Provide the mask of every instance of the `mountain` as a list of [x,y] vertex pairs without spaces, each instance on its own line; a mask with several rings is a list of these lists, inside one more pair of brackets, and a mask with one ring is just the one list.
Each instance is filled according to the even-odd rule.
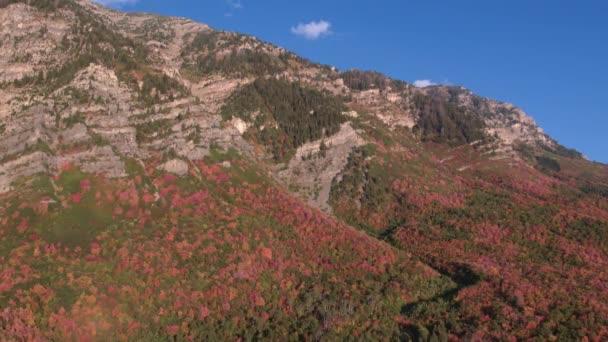
[[375,72],[354,70],[344,71],[310,61],[250,36],[217,30],[187,19],[117,12],[83,0],[0,0],[0,338],[10,340],[165,340],[354,339],[427,341],[533,339],[546,340],[603,340],[608,335],[608,166],[590,161],[546,135],[532,118],[514,105],[481,97],[462,87],[434,86],[421,89]]

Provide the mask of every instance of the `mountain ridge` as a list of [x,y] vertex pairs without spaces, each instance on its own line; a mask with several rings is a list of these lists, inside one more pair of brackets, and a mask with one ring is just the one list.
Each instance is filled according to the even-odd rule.
[[[196,26],[199,32],[209,29],[219,32],[224,32],[230,34],[241,35],[238,33],[231,33],[224,31],[218,31],[211,28],[206,23],[195,22],[187,18],[173,17],[165,17],[150,13],[121,13],[120,11],[112,10],[90,1],[84,0],[78,2],[83,6],[87,7],[94,12],[115,25],[119,21],[117,18],[113,18],[112,15],[121,17],[122,18],[131,16],[138,17],[148,17],[148,19],[160,19],[162,18],[174,21],[185,21]],[[542,129],[540,129],[532,118],[528,119],[527,114],[513,104],[500,101],[485,97],[480,97],[474,94],[472,91],[461,86],[445,86],[435,85],[437,86],[427,87],[427,90],[434,89],[458,89],[469,93],[469,94],[485,100],[489,100],[497,104],[512,107],[517,111],[520,112],[521,123],[530,125],[539,129],[538,133],[543,134]],[[123,34],[128,35],[128,31],[123,28],[121,28]],[[253,39],[264,44],[269,44],[258,40],[257,37]],[[314,63],[317,67],[321,67],[321,64]],[[378,74],[385,78],[391,79],[383,75]],[[338,70],[333,67],[330,67],[334,70]],[[284,49],[280,48],[280,50],[285,51]],[[376,73],[372,71],[371,73]]]
[[[454,100],[460,105],[470,105],[471,101],[484,102],[486,112],[491,107],[496,107],[503,111],[511,111],[510,117],[499,118],[490,123],[486,129],[488,134],[497,134],[507,145],[511,145],[515,139],[519,139],[529,143],[536,144],[540,141],[549,147],[558,146],[552,139],[545,136],[532,119],[529,119],[524,112],[512,105],[478,97],[468,90],[463,88],[445,87],[439,87],[424,89],[416,89],[409,85],[406,85],[408,93],[405,98],[400,98],[404,96],[393,92],[389,89],[389,95],[381,94],[387,89],[381,89],[379,93],[373,95],[373,92],[378,90],[371,89],[362,91],[360,95],[362,102],[368,101],[375,102],[394,102],[398,101],[405,102],[405,106],[411,106],[411,101],[410,97],[414,96],[418,93],[426,93],[433,92],[433,89],[440,90],[440,93],[450,92],[453,88],[460,91],[459,98],[455,99],[448,99],[448,102]],[[161,72],[170,76],[178,76],[183,82],[183,76],[179,74],[183,68],[183,62],[180,63],[177,51],[181,49],[181,55],[188,51],[183,50],[194,41],[188,42],[190,35],[206,32],[211,29],[206,25],[178,18],[164,18],[156,15],[140,14],[122,14],[119,12],[105,9],[105,8],[87,1],[78,3],[92,11],[103,20],[110,22],[111,24],[120,28],[119,22],[123,22],[129,18],[135,18],[136,22],[128,25],[131,31],[131,34],[122,27],[120,31],[131,39],[145,33],[133,33],[140,29],[138,27],[147,25],[154,28],[156,34],[160,27],[169,21],[181,27],[182,24],[186,25],[186,32],[180,31],[180,36],[176,39],[169,40],[173,42],[178,41],[177,45],[173,46],[161,45],[152,49],[159,55],[153,58],[159,59]],[[417,124],[420,119],[416,119],[416,110],[408,109],[400,109],[402,113],[400,116],[379,114],[383,121],[392,126],[396,123],[411,128]],[[313,73],[319,74],[319,68],[329,68],[330,73],[335,74],[329,76],[336,79],[336,86],[327,82],[314,84],[311,85],[320,86],[324,89],[336,92],[341,86],[341,92],[348,88],[343,87],[343,80],[339,77],[350,72],[340,73],[334,68],[321,66],[320,64],[307,64],[313,66]],[[294,58],[294,54],[259,41],[254,38],[246,38],[238,34],[221,32],[212,30],[212,35],[228,35],[228,37],[242,37],[238,39],[253,39],[248,44],[254,43],[264,47],[265,51],[268,49],[274,49],[272,53],[277,54],[284,53]],[[364,78],[370,75],[374,77],[380,77],[384,83],[398,82],[379,74],[361,72],[355,71]],[[30,72],[27,77],[31,78],[42,70]],[[457,143],[461,143],[468,138],[456,137]],[[164,28],[174,34],[178,28]],[[490,120],[485,113],[482,118],[488,124]],[[437,120],[437,113],[430,113],[436,117],[430,118],[430,121]],[[137,81],[140,88],[143,86],[142,81],[131,80],[131,82]],[[151,43],[145,36],[143,42],[147,44]],[[14,66],[6,66],[5,70],[14,69]],[[175,61],[170,63],[164,63],[171,60]],[[514,117],[516,122],[507,122],[507,120],[514,121]],[[153,45],[159,43],[153,40]],[[438,123],[431,122],[431,126]],[[400,85],[405,83],[398,81]],[[22,73],[21,77],[27,76]],[[306,80],[306,75],[304,81],[311,83]],[[448,98],[453,96],[448,94]],[[170,69],[166,68],[170,65]],[[5,185],[2,189],[6,189]]]
[[463,87],[416,87],[375,72],[346,70],[314,63],[284,49],[238,33],[219,31],[187,19],[118,12],[83,0],[0,0],[0,225],[0,338],[13,339],[163,340],[168,339],[248,340],[260,339],[319,340],[352,339],[423,341],[535,339],[548,340],[600,340],[608,335],[608,244],[608,166],[590,162],[546,135],[530,117],[514,105],[477,96]]

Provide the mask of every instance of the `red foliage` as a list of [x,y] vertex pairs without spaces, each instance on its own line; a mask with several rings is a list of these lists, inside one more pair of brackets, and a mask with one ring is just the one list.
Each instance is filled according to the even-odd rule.
[[91,187],[91,182],[89,180],[85,179],[80,181],[80,188],[82,193],[84,193],[88,191]]
[[98,242],[93,242],[90,247],[91,251],[91,254],[95,256],[99,255],[101,251],[101,247]]
[[80,203],[82,199],[82,195],[79,193],[74,193],[76,194],[72,194],[71,197],[72,202],[76,203]]
[[262,251],[262,255],[267,259],[271,260],[272,258],[272,250],[271,250],[268,248],[263,248]]

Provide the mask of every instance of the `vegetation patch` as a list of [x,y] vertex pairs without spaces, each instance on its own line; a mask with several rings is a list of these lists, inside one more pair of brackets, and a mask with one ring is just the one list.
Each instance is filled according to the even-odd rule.
[[136,130],[136,139],[139,143],[152,141],[156,138],[167,136],[171,133],[172,121],[168,119],[161,119],[159,120],[150,121],[139,124],[135,126]]
[[377,72],[356,70],[348,70],[348,71],[341,73],[340,76],[343,80],[345,85],[349,87],[350,89],[362,91],[374,88],[384,90],[390,86],[394,90],[399,91],[404,90],[408,85],[404,82],[391,79],[382,74]]
[[338,98],[284,79],[268,78],[258,78],[254,82],[243,87],[228,99],[221,112],[224,119],[239,118],[253,125],[249,133],[251,138],[261,143],[269,148],[276,160],[283,160],[299,146],[307,142],[330,136],[336,133],[346,118],[341,114],[346,108],[342,101]]
[[536,168],[545,173],[550,173],[550,174],[558,172],[562,169],[559,163],[556,159],[550,157],[544,156],[540,156],[536,157]]
[[307,62],[291,53],[283,52],[276,55],[266,50],[274,46],[258,41],[250,37],[234,33],[214,31],[204,31],[195,35],[190,45],[182,51],[182,56],[187,60],[182,67],[193,76],[202,76],[217,73],[238,77],[273,75],[285,71],[292,62],[301,63]]
[[84,115],[80,112],[77,112],[72,115],[63,119],[63,123],[66,127],[67,128],[71,128],[78,123],[85,124],[85,119]]
[[414,103],[418,116],[417,122],[413,129],[415,133],[419,134],[424,141],[431,141],[439,143],[445,143],[452,146],[456,146],[480,140],[484,140],[488,139],[484,132],[485,126],[484,122],[477,116],[472,113],[467,112],[455,104],[441,100],[432,96],[420,95],[414,95]]

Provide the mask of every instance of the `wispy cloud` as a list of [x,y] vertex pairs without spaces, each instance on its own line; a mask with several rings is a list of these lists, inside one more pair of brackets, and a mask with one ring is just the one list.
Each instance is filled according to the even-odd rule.
[[139,0],[92,0],[92,1],[105,6],[118,6],[129,5],[133,5]]
[[299,35],[311,40],[315,40],[321,37],[326,36],[332,33],[330,29],[331,27],[331,23],[324,20],[317,21],[319,22],[312,21],[308,23],[304,24],[301,23],[291,28],[291,32],[297,35]]
[[227,5],[231,8],[234,9],[242,9],[243,7],[243,6],[240,0],[226,0]]
[[424,80],[417,80],[413,82],[414,87],[423,88],[436,85],[436,83],[432,82],[433,81],[426,79],[422,79]]
[[228,7],[228,11],[223,15],[227,18],[231,18],[234,16],[236,11],[241,11],[244,7],[241,1],[242,0],[224,0],[227,7]]

